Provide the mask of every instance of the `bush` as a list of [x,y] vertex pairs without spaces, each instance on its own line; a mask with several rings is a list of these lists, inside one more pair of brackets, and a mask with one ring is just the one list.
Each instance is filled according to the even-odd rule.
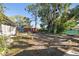
[[77,24],[77,22],[73,20],[70,20],[64,23],[64,25],[65,29],[69,29],[75,27]]
[[5,38],[7,37],[0,36],[0,55],[3,54],[4,50],[6,53],[7,45],[6,47],[6,42]]
[[4,47],[5,45],[5,40],[3,36],[0,36],[0,47]]

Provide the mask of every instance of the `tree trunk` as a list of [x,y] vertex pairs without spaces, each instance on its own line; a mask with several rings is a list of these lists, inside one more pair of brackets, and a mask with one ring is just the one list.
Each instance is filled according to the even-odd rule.
[[57,32],[57,24],[55,24],[54,27],[54,34],[58,33]]
[[37,28],[37,15],[35,15],[35,28]]

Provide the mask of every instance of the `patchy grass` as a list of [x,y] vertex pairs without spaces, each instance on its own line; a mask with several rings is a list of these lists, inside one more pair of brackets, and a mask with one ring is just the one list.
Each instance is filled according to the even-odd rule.
[[21,50],[23,49],[15,48],[11,48],[7,50],[9,51],[5,54],[8,56],[12,56],[15,55]]
[[0,54],[4,49],[5,48],[0,48]]

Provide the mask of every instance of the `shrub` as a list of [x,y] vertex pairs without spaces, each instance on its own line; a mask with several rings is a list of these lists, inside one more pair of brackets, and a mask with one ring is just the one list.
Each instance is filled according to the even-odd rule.
[[5,50],[5,53],[7,49],[5,37],[6,38],[5,36],[0,36],[0,54],[2,54]]

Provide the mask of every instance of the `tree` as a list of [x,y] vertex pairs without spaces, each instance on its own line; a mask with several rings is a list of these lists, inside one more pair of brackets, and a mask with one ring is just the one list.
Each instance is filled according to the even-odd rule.
[[4,16],[6,18],[4,14],[3,14],[6,8],[7,7],[3,6],[5,5],[0,3],[0,22],[3,21],[4,21]]
[[75,16],[75,19],[78,20],[79,16],[79,5],[77,5],[77,6],[71,9],[70,12],[69,18],[70,16],[70,18],[74,16]]
[[26,24],[27,27],[31,27],[30,23],[31,23],[30,19],[27,17],[19,15],[15,15],[17,16],[13,16],[9,17],[11,20],[17,24],[17,26],[25,26]]
[[[41,4],[43,3],[39,4],[39,5],[38,17],[40,17],[42,24],[41,22],[42,27],[46,27],[46,25],[48,30],[50,33],[51,22],[50,24],[51,20],[51,17],[52,19],[50,9],[50,4]],[[50,18],[50,19],[49,20],[49,18]]]
[[79,17],[79,13],[78,9],[79,11],[79,6],[77,4],[77,6],[71,9],[70,8],[70,13],[66,15],[68,15],[67,20],[68,18],[67,22],[66,22],[63,24],[65,28],[65,29],[69,29],[75,27],[77,24],[77,22],[79,18],[78,15]]
[[38,12],[38,5],[36,4],[32,4],[30,5],[24,9],[29,12],[34,16],[35,22],[35,28],[37,28],[37,24]]
[[[53,3],[49,4],[50,3],[46,4],[40,4],[41,8],[39,8],[40,10],[38,12],[39,17],[41,17],[42,25],[43,23],[47,24],[47,28],[49,32],[53,31],[54,34],[59,31],[60,28],[63,28],[63,25],[62,24],[66,21],[67,15],[69,8],[70,4],[55,4],[57,3],[51,4]],[[64,15],[64,16],[63,17],[63,15]],[[44,24],[44,26],[45,26],[45,25]]]
[[[70,5],[72,4],[68,3],[61,3],[63,4],[57,3],[43,3],[45,4],[41,3],[39,4],[34,4],[30,5],[30,8],[28,8],[31,13],[34,14],[35,11],[37,12],[35,14],[38,15],[36,16],[40,18],[41,22],[40,27],[41,25],[42,29],[46,29],[49,31],[47,32],[52,32],[53,34],[60,33],[66,29],[65,24],[68,22],[69,22],[68,24],[70,25],[68,26],[71,26],[69,23],[71,23],[73,24],[73,22],[70,22],[68,21],[70,20],[72,21],[78,19],[78,14],[79,16],[78,12],[79,13],[78,9],[79,11],[79,6],[78,6],[74,8],[70,9]],[[68,28],[68,27],[67,26],[67,28]]]
[[6,8],[4,4],[0,3],[0,12],[3,13],[4,13],[4,12]]

